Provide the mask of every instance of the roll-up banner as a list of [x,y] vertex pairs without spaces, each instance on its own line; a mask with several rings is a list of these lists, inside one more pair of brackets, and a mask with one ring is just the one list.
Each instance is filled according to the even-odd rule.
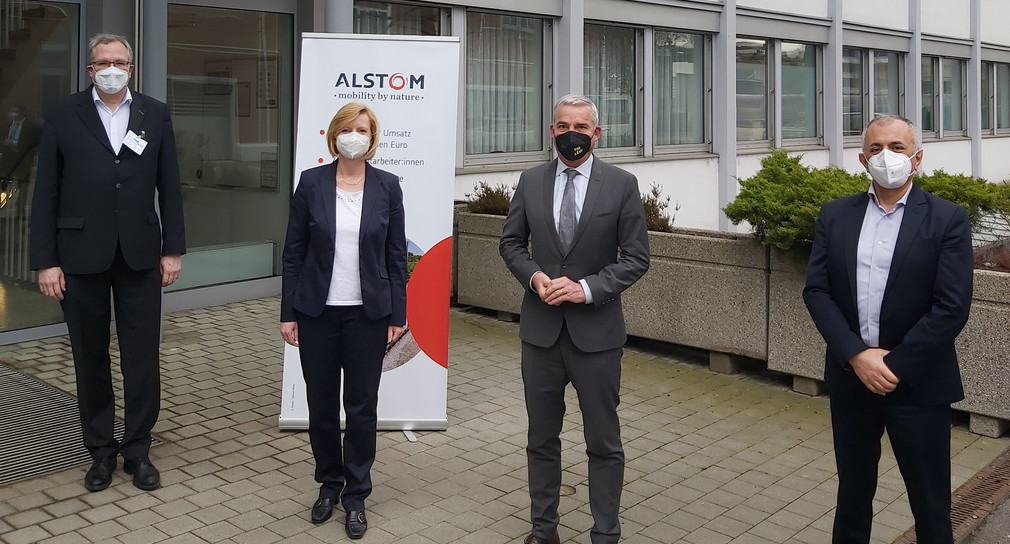
[[[450,270],[459,68],[459,38],[451,37],[384,36],[307,33],[303,35],[294,177],[297,181],[303,170],[333,161],[324,138],[330,121],[339,108],[350,102],[361,102],[373,110],[380,124],[378,152],[369,164],[399,176],[404,197],[406,233],[408,245],[407,331],[385,354],[379,392],[378,427],[387,430],[444,430],[447,426],[447,385]],[[285,343],[282,400],[279,427],[301,430],[308,427],[306,392],[297,349]]]

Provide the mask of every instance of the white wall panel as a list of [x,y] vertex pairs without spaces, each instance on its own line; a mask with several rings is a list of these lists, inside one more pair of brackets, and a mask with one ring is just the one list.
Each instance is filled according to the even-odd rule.
[[970,38],[970,0],[921,0],[922,12],[922,33],[965,39]]
[[909,30],[908,20],[909,16],[908,7],[908,0],[843,0],[843,21],[876,27],[894,29]]
[[991,182],[998,182],[1010,179],[1010,138],[986,138],[982,140],[982,165],[979,176]]
[[798,2],[795,0],[737,0],[737,6],[786,13],[796,15],[802,15],[814,17],[824,18],[828,16],[827,9],[828,0],[805,0]]
[[981,40],[984,42],[1006,45],[1010,45],[1010,31],[1007,26],[1010,19],[1010,3],[1006,0],[981,0]]
[[922,166],[923,173],[930,173],[937,169],[942,169],[948,173],[971,175],[971,141],[966,139],[951,141],[925,142]]

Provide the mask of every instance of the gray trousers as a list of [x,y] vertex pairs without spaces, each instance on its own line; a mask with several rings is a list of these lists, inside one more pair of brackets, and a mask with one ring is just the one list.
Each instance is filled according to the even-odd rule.
[[620,537],[619,512],[625,461],[617,412],[620,385],[622,348],[593,353],[582,352],[572,343],[567,327],[563,327],[557,343],[547,349],[522,342],[522,371],[529,425],[527,453],[533,535],[548,538],[556,532],[559,521],[558,510],[562,468],[560,435],[566,408],[564,396],[567,384],[572,383],[578,395],[589,462],[589,500],[594,522],[590,535],[592,544],[616,544]]

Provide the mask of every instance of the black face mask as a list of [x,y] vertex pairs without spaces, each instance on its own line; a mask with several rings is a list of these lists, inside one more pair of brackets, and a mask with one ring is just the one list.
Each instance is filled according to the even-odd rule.
[[557,152],[568,161],[575,161],[583,157],[591,151],[592,137],[575,131],[569,131],[556,136],[555,140]]

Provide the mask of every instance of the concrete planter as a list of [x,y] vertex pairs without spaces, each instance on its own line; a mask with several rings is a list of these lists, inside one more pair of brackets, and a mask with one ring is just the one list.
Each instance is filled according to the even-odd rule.
[[956,341],[966,398],[953,407],[970,413],[970,428],[975,433],[996,437],[1007,431],[1010,418],[1010,315],[1010,273],[976,270],[974,274],[974,289],[972,305],[968,323]]
[[808,313],[802,298],[802,291],[805,284],[805,261],[792,254],[773,249],[770,255],[769,278],[769,302],[768,321],[769,339],[767,363],[769,369],[789,374],[794,376],[794,389],[810,394],[819,394],[822,390],[825,344]]
[[622,295],[623,305],[629,334],[636,336],[711,350],[713,370],[732,371],[734,355],[766,360],[768,344],[766,321],[767,307],[767,250],[747,235],[683,229],[676,229],[671,233],[650,232],[651,268],[646,275]]
[[[712,370],[733,372],[737,356],[766,360],[768,369],[792,375],[795,390],[812,395],[823,392],[824,343],[802,301],[806,263],[792,255],[760,246],[748,235],[678,229],[672,233],[649,233],[653,261],[649,273],[622,296],[629,335],[709,350]],[[997,437],[1010,429],[1010,338],[1010,274],[976,270],[974,296],[969,321],[957,342],[966,398],[954,407],[970,414],[972,432]],[[523,292],[502,261],[497,250],[504,217],[469,213],[459,209],[455,277],[456,301],[513,315],[519,314]]]
[[523,293],[522,287],[508,270],[499,254],[499,242],[505,217],[500,216],[470,213],[457,209],[456,263],[455,288],[456,299],[459,304],[470,305],[518,315],[520,310]]

